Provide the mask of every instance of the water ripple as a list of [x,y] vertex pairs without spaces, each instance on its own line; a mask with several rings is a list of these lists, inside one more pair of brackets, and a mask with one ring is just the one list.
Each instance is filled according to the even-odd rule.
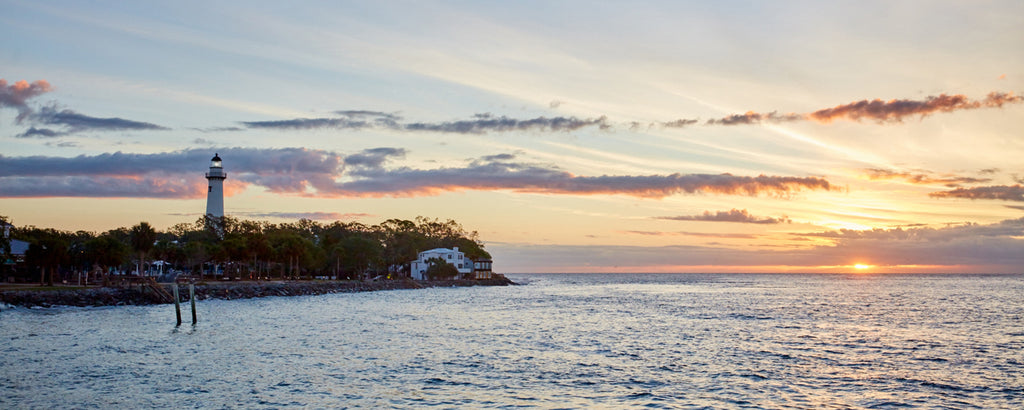
[[171,306],[32,309],[4,309],[0,314],[0,402],[6,408],[160,408],[401,407],[544,408],[640,407],[651,408],[1024,408],[1024,326],[1024,277],[936,275],[878,276],[806,275],[532,275],[514,279],[529,285],[516,287],[431,289],[226,301],[202,301],[197,326],[174,327]]

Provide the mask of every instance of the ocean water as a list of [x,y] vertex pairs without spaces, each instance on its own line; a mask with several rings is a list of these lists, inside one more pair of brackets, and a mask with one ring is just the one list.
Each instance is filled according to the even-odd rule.
[[344,407],[563,408],[1024,408],[1024,275],[510,275],[524,286],[426,289],[226,301],[199,301],[199,324],[175,327],[173,306],[29,309],[8,307],[0,311],[0,408],[340,408]]

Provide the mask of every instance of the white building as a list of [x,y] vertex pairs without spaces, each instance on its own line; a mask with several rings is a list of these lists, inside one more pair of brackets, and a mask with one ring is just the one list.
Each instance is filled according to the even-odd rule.
[[211,165],[208,173],[206,173],[206,177],[209,181],[206,214],[221,219],[224,215],[224,200],[223,181],[227,178],[227,174],[223,170],[222,161],[217,153],[211,160]]
[[458,271],[460,275],[465,275],[473,272],[473,261],[465,257],[464,253],[459,251],[457,246],[453,249],[441,248],[436,248],[418,253],[418,259],[411,262],[411,275],[413,279],[420,280],[427,280],[426,273],[430,265],[429,260],[434,258],[438,258],[454,266]]

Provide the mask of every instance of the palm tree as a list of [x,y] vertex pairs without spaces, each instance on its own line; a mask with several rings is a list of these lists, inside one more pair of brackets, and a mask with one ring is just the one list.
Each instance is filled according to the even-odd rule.
[[132,249],[138,254],[137,271],[141,276],[142,273],[142,266],[145,262],[145,256],[154,246],[157,235],[156,231],[146,222],[141,222],[137,225],[133,226],[130,230],[130,241]]

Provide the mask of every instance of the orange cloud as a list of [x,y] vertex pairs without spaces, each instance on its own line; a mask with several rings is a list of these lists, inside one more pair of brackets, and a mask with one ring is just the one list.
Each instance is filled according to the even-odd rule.
[[857,121],[868,119],[883,123],[901,122],[905,117],[912,116],[924,117],[937,112],[950,112],[960,110],[1001,107],[1006,104],[1023,102],[1024,98],[1017,96],[1012,93],[991,92],[982,100],[973,100],[961,94],[953,95],[940,94],[939,96],[930,96],[923,100],[916,100],[896,99],[885,101],[879,99],[871,100],[863,100],[830,108],[819,110],[806,115],[808,119],[822,123],[829,123],[838,119]]
[[995,186],[988,186],[968,188],[958,188],[950,191],[936,192],[928,194],[932,197],[941,198],[985,199],[1013,201],[1024,201],[1024,186],[1018,184],[1010,186],[1003,185]]
[[718,211],[714,213],[707,211],[700,215],[689,215],[665,217],[656,217],[655,219],[682,221],[728,222],[737,223],[764,224],[772,224],[789,223],[793,222],[785,216],[779,218],[765,217],[759,217],[752,215],[746,210],[733,209],[729,211]]
[[24,80],[17,81],[13,85],[9,85],[5,79],[0,79],[0,108],[7,107],[11,107],[19,110],[18,122],[22,120],[32,112],[26,104],[27,100],[42,94],[53,90],[53,87],[45,80],[38,80],[30,84]]
[[950,175],[935,176],[925,172],[916,173],[895,171],[891,170],[874,168],[864,169],[869,179],[874,180],[902,179],[909,183],[926,185],[931,184],[942,184],[951,187],[955,187],[961,184],[970,184],[991,182],[992,178],[980,178]]

